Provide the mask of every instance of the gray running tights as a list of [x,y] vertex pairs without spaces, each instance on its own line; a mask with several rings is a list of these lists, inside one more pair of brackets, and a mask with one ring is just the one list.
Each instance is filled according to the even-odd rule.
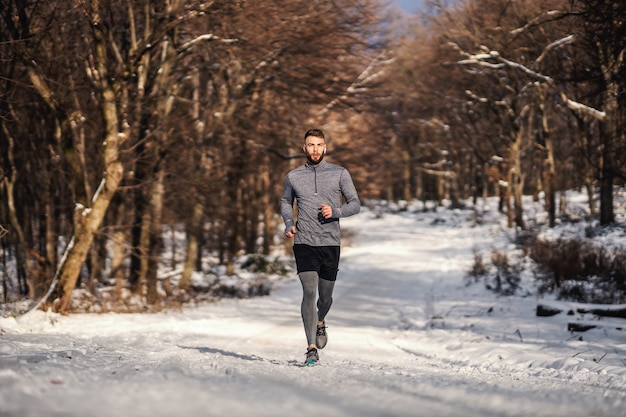
[[[335,281],[320,279],[315,271],[300,272],[299,276],[303,289],[303,297],[301,307],[301,313],[308,345],[315,344],[316,339],[317,322],[324,320],[332,304],[332,297]],[[319,297],[316,304],[316,295],[319,290]]]

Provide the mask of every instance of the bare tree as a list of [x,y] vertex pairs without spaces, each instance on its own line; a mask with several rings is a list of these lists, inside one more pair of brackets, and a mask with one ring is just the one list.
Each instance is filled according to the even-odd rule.
[[579,14],[583,24],[579,36],[598,64],[602,77],[600,81],[602,86],[601,92],[602,104],[606,117],[600,122],[602,143],[602,158],[600,196],[600,223],[604,225],[614,221],[613,190],[615,178],[620,176],[624,179],[623,169],[626,162],[622,152],[626,143],[626,133],[624,129],[624,113],[622,109],[625,103],[618,101],[626,87],[626,68],[624,42],[626,35],[626,5],[622,2],[612,2],[593,0],[579,0],[574,3],[574,12]]
[[[126,49],[120,44],[113,42],[116,26],[106,19],[111,19],[112,15],[103,13],[110,5],[96,1],[84,6],[81,17],[91,27],[90,36],[86,38],[90,49],[90,53],[86,70],[94,86],[94,91],[102,117],[103,135],[102,164],[104,171],[100,184],[87,207],[78,203],[75,210],[73,235],[62,259],[47,296],[54,292],[58,302],[54,304],[55,311],[66,312],[82,266],[86,258],[94,237],[104,218],[112,198],[120,186],[124,171],[124,163],[120,154],[132,131],[131,126],[140,123],[132,118],[133,114],[128,112],[129,107],[128,91],[141,91],[142,87],[130,88],[144,81],[142,70],[143,66],[150,63],[145,59],[159,42],[175,27],[188,19],[198,15],[202,10],[210,5],[201,4],[190,10],[181,10],[182,14],[165,22],[154,31],[148,31],[142,41]],[[128,5],[129,21],[133,22],[134,16],[132,6]],[[147,2],[144,7],[150,9]]]
[[[404,94],[412,106],[398,107],[402,113],[393,129],[417,137],[424,136],[424,126],[410,125],[421,116],[433,126],[439,117],[448,131],[442,135],[431,129],[426,130],[432,148],[448,149],[455,171],[475,172],[476,182],[468,184],[457,184],[459,189],[486,188],[485,178],[492,178],[495,184],[506,184],[504,204],[513,199],[513,207],[508,211],[512,223],[524,228],[520,197],[532,187],[534,194],[544,190],[551,224],[555,223],[556,194],[559,189],[576,185],[576,175],[568,175],[575,157],[589,167],[602,166],[602,205],[613,210],[608,200],[611,179],[621,175],[622,153],[615,151],[623,142],[618,129],[610,126],[621,126],[620,116],[609,110],[619,108],[619,101],[607,108],[603,85],[612,85],[614,93],[620,81],[620,43],[613,41],[624,27],[617,11],[596,2],[569,2],[557,0],[541,3],[523,1],[514,3],[496,0],[476,0],[446,6],[442,1],[429,2],[437,13],[422,18],[430,30],[426,34],[417,32],[406,56],[415,53],[416,58],[403,59],[395,70],[407,90]],[[598,123],[602,128],[602,149],[611,148],[610,155],[595,155],[587,151],[574,154],[562,143],[581,143],[580,134],[571,128],[573,120],[581,120],[587,127]],[[602,65],[595,65],[600,55],[613,58]],[[468,149],[473,157],[462,161],[458,156],[467,154]],[[409,143],[398,142],[403,150],[410,149]],[[411,116],[407,109],[417,110],[417,116]],[[581,138],[591,145],[592,136]],[[601,215],[602,223],[612,216]],[[563,138],[555,144],[553,137]],[[600,33],[605,42],[598,42]],[[393,95],[397,101],[400,96],[397,92]],[[460,59],[450,52],[460,53]]]

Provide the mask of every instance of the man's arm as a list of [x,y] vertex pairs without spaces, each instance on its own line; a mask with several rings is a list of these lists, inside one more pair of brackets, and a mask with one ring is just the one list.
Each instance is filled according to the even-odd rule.
[[285,232],[288,237],[292,237],[295,232],[295,227],[293,217],[293,211],[294,193],[293,188],[288,176],[285,177],[283,194],[281,199],[280,204],[281,215],[285,224]]
[[344,168],[340,178],[340,189],[346,201],[340,208],[333,208],[333,217],[339,218],[351,216],[359,213],[361,206],[358,194],[352,180],[350,173]]

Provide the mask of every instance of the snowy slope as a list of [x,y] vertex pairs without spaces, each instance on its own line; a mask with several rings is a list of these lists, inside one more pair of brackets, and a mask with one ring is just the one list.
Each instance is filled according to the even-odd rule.
[[333,308],[328,317],[329,345],[320,352],[321,366],[302,367],[306,345],[299,314],[300,284],[295,278],[280,282],[270,296],[244,300],[227,300],[181,311],[156,314],[55,315],[38,311],[20,319],[0,318],[0,416],[297,416],[626,416],[626,334],[611,324],[583,333],[568,333],[566,323],[573,318],[563,314],[546,318],[535,317],[536,297],[499,297],[485,290],[482,284],[465,285],[464,275],[473,262],[473,249],[507,245],[498,224],[474,224],[469,211],[440,210],[436,213],[409,212],[375,215],[369,210],[342,221],[342,227],[354,233],[349,247],[344,248]]

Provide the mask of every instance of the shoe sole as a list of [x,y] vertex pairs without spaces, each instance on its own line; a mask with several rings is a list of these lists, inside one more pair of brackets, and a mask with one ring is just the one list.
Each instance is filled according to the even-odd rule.
[[325,339],[324,340],[322,343],[320,336],[316,336],[316,344],[317,348],[321,350],[322,349],[327,345],[328,337],[327,333],[325,336],[321,336]]

